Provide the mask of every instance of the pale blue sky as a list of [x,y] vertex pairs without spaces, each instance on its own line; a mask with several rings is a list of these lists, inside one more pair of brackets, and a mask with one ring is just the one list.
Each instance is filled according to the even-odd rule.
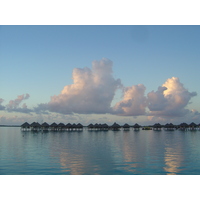
[[[165,83],[168,78],[174,77],[178,77],[180,81],[189,92],[195,92],[198,94],[190,100],[194,102],[187,107],[200,111],[198,103],[200,91],[199,84],[200,56],[200,26],[126,26],[121,26],[0,26],[0,71],[1,75],[0,84],[0,98],[4,99],[3,105],[8,104],[10,100],[16,99],[18,95],[29,93],[30,98],[24,101],[30,109],[41,103],[48,103],[52,95],[58,95],[65,86],[73,83],[71,77],[74,68],[91,67],[93,61],[107,58],[113,62],[113,75],[115,79],[120,78],[124,86],[130,86],[139,84],[143,84],[146,88],[146,94],[153,90],[156,91],[158,87]],[[0,111],[1,116],[6,115],[6,111]],[[19,115],[13,112],[8,115]]]

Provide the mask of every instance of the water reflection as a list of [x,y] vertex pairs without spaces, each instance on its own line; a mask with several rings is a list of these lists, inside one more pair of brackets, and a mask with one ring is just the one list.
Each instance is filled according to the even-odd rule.
[[[124,161],[126,164],[124,168],[124,170],[130,172],[134,173],[135,172],[137,167],[138,167],[138,157],[136,151],[137,153],[137,143],[134,142],[133,138],[129,138],[131,137],[130,132],[129,133],[125,132],[123,134],[123,147],[122,152],[123,150],[123,155]],[[132,132],[131,134],[133,134]]]
[[108,131],[104,132],[98,131],[89,132],[85,130],[82,132],[52,132],[44,133],[20,132],[20,129],[10,129],[0,129],[0,174],[70,174],[74,175],[93,174],[109,175],[146,174],[200,174],[200,136],[199,132],[185,132],[177,131],[171,132],[163,131],[157,132],[152,130],[135,132],[131,130],[129,131]]
[[167,174],[168,175],[174,175],[178,174],[182,171],[181,167],[183,167],[184,159],[183,142],[179,141],[184,138],[184,134],[179,135],[179,139],[177,141],[177,135],[171,134],[169,134],[167,139],[166,140],[166,145],[164,159],[165,163],[165,167],[163,168]]
[[63,172],[69,172],[69,174],[74,175],[81,175],[85,173],[84,168],[85,168],[84,166],[86,165],[84,156],[79,154],[73,155],[70,153],[65,152],[61,152],[60,155],[60,162],[61,168]]
[[165,165],[164,169],[167,173],[167,175],[174,175],[180,172],[181,170],[180,168],[183,160],[181,156],[181,154],[180,149],[176,149],[168,147],[164,150],[166,150],[165,156],[164,161],[165,159]]
[[72,133],[63,133],[62,137],[58,137],[59,134],[55,135],[53,142],[52,140],[51,153],[52,161],[59,162],[62,173],[63,174],[81,175],[84,174],[109,174],[107,169],[113,168],[113,159],[112,154],[110,150],[110,137],[104,132],[84,132],[84,135],[76,132]]

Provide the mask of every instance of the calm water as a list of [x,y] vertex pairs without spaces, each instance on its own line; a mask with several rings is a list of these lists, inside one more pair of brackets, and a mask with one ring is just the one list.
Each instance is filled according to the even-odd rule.
[[196,175],[200,175],[200,131],[150,131],[152,130],[136,132],[132,130],[128,131],[90,131],[84,130],[81,132],[49,132],[45,133],[21,132],[20,128],[1,128],[0,129],[0,175],[46,175],[71,175],[69,174],[78,175],[93,175],[97,174],[104,175],[161,175],[169,174]]

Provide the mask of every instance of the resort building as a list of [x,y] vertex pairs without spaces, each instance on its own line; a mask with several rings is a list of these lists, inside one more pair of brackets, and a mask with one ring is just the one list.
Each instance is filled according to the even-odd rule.
[[153,130],[155,130],[159,131],[163,128],[162,127],[159,123],[157,123],[153,125]]

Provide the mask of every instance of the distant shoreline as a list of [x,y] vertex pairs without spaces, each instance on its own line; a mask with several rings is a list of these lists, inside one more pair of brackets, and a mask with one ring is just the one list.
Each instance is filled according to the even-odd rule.
[[19,125],[0,125],[0,127],[22,127]]

